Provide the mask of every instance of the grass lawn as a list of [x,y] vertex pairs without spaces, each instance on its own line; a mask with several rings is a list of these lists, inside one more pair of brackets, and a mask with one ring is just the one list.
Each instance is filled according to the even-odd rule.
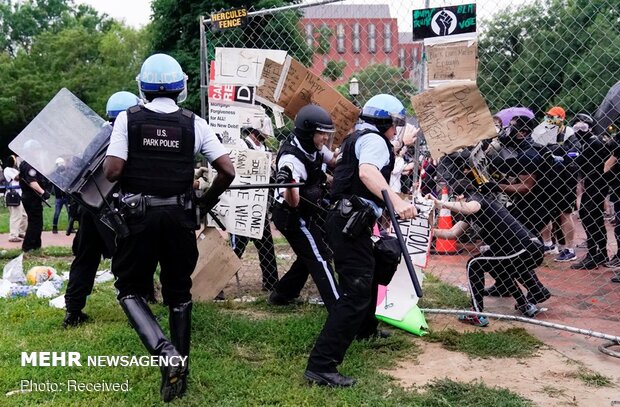
[[[387,340],[354,342],[340,370],[359,379],[358,385],[350,389],[333,389],[312,387],[305,384],[302,375],[310,348],[324,321],[324,308],[310,305],[274,309],[261,300],[251,304],[227,303],[213,304],[196,304],[194,310],[190,385],[187,396],[173,405],[204,406],[454,406],[530,406],[528,401],[506,390],[488,388],[479,383],[458,383],[443,379],[421,389],[403,389],[386,373],[399,359],[416,358],[416,338],[399,331]],[[87,356],[106,355],[146,355],[145,351],[115,300],[114,287],[109,283],[95,286],[86,309],[94,321],[76,329],[63,330],[60,325],[64,311],[48,307],[48,300],[31,297],[0,300],[0,319],[3,325],[0,337],[0,406],[146,406],[159,405],[159,372],[155,367],[90,367],[85,364]],[[8,391],[20,389],[20,380],[31,380],[37,383],[61,383],[60,389],[66,389],[67,379],[82,382],[129,382],[129,392],[34,392],[5,395]],[[82,367],[21,367],[21,351],[72,351],[81,353]],[[167,332],[167,308],[157,304],[153,309]],[[54,261],[64,261],[62,256]]]
[[[44,209],[43,213],[44,221],[44,225],[43,230],[48,231],[52,229],[52,223],[54,211],[55,203],[55,197],[52,197],[47,201],[51,207],[47,207],[44,203],[43,207]],[[9,215],[8,208],[0,203],[0,233],[9,233]],[[66,230],[68,223],[68,217],[66,207],[63,207],[59,219],[59,230]]]

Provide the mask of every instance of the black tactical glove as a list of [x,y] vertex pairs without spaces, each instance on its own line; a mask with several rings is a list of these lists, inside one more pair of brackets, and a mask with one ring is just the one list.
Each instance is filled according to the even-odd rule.
[[50,198],[51,195],[50,194],[48,191],[44,191],[42,195],[41,196],[42,199],[46,201]]
[[282,184],[291,183],[293,180],[292,169],[287,166],[283,166],[277,173],[275,179],[277,184]]
[[501,188],[500,190],[499,185],[496,181],[491,180],[486,182],[482,184],[478,187],[478,191],[482,194],[488,194],[501,192]]
[[219,201],[219,197],[211,198],[209,198],[208,194],[204,195],[198,199],[198,204],[200,211],[200,217],[202,218],[211,210],[216,206]]

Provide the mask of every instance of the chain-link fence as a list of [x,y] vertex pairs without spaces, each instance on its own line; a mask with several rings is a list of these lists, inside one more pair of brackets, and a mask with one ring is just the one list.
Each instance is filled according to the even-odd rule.
[[[541,308],[549,308],[536,319],[619,335],[617,310],[620,305],[620,198],[618,186],[619,165],[614,165],[619,150],[616,143],[620,94],[617,85],[603,105],[603,100],[620,76],[620,0],[520,1],[509,7],[497,0],[477,2],[477,50],[472,68],[456,57],[441,62],[457,76],[473,68],[479,88],[493,114],[499,137],[439,161],[410,147],[399,149],[391,185],[400,192],[408,194],[420,191],[451,200],[464,193],[466,202],[476,202],[481,210],[472,214],[448,203],[438,216],[438,241],[424,273],[470,293],[473,310],[489,312],[532,317]],[[434,59],[433,71],[426,69],[426,56],[433,56],[420,40],[413,41],[414,9],[452,5],[450,1],[377,2],[359,1],[314,5],[309,3],[271,10],[249,10],[249,23],[245,27],[215,32],[205,22],[205,42],[209,59],[213,59],[215,47],[236,47],[284,50],[361,107],[373,95],[386,92],[399,98],[414,117],[410,96],[425,88],[442,66]],[[287,272],[296,256],[279,232],[274,229],[275,258],[267,241],[246,249],[239,278],[226,289],[231,295],[256,294],[262,289],[270,289],[270,279],[276,267],[280,277]],[[316,297],[314,285],[308,282],[304,297]],[[448,228],[458,223],[461,237],[449,235]],[[420,184],[412,172],[416,160],[421,169]],[[291,131],[289,126],[275,133],[281,140]]]

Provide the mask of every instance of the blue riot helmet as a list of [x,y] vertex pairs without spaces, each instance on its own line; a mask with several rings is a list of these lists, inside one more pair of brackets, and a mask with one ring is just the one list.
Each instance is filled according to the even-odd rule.
[[139,85],[140,96],[149,101],[156,97],[168,97],[174,99],[178,103],[183,102],[187,96],[187,76],[183,71],[179,63],[173,58],[166,54],[154,54],[147,58],[142,65],[140,73],[136,79]]
[[386,94],[378,94],[369,99],[363,107],[360,115],[361,119],[368,123],[375,125],[379,131],[383,133],[393,126],[405,126],[405,116],[406,114],[404,106],[396,97]]
[[106,113],[109,119],[112,121],[117,117],[119,113],[128,109],[128,108],[139,104],[140,100],[137,96],[129,92],[125,91],[119,91],[110,96],[107,102],[106,107]]

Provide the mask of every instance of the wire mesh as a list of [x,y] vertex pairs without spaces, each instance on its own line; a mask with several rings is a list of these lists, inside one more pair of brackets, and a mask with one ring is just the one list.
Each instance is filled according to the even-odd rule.
[[[516,1],[510,6],[498,0],[477,1],[477,84],[496,120],[498,137],[485,143],[477,157],[458,154],[439,161],[427,154],[416,154],[412,147],[398,150],[397,169],[390,184],[401,193],[412,193],[416,186],[412,162],[417,159],[422,171],[421,191],[440,197],[444,186],[448,187],[450,201],[462,192],[470,197],[482,187],[470,176],[472,169],[488,176],[484,191],[501,205],[501,222],[480,226],[481,218],[449,213],[451,225],[463,220],[472,227],[455,242],[449,256],[436,249],[424,272],[468,292],[475,288],[472,309],[500,314],[533,316],[522,301],[550,309],[536,318],[620,335],[617,312],[620,301],[620,255],[620,195],[617,191],[620,167],[614,164],[620,154],[617,143],[620,103],[620,87],[611,88],[620,78],[620,2],[616,0]],[[283,49],[360,106],[377,93],[391,93],[404,103],[410,115],[415,116],[409,97],[426,87],[424,43],[412,39],[412,9],[425,7],[424,2],[390,1],[382,5],[367,0],[310,6],[308,1],[296,8],[261,10],[244,28],[215,32],[205,31],[209,59],[213,60],[215,47]],[[288,269],[296,256],[281,234],[272,225],[275,259],[268,241],[256,242],[259,250],[247,244],[237,286],[226,289],[237,294],[254,294],[271,288],[268,275],[276,268],[280,278]],[[481,296],[483,287],[496,286],[495,295],[514,296],[519,308],[512,299]],[[278,142],[290,134],[291,122],[275,132]],[[317,296],[315,287],[309,282],[302,296]],[[447,1],[429,1],[429,8],[453,4]]]

